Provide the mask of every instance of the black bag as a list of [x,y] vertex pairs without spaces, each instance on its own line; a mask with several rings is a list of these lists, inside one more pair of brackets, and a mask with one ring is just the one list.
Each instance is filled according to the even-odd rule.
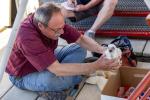
[[76,0],[77,2],[77,4],[81,4],[85,5],[91,1],[89,0]]
[[[132,67],[136,67],[137,65],[137,60],[135,55],[133,51],[133,48],[129,40],[126,36],[120,36],[116,38],[109,44],[113,44],[117,46],[116,47],[120,48],[122,52],[122,61],[123,65],[127,65]],[[94,53],[93,52],[93,56],[96,57],[100,57],[101,55],[102,54]],[[103,44],[101,45],[108,46],[108,44],[107,44]]]

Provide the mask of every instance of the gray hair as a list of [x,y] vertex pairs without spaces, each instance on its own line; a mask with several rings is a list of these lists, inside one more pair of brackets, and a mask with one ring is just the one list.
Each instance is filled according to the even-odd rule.
[[47,26],[49,21],[51,18],[54,12],[55,13],[62,11],[60,9],[56,4],[48,2],[49,3],[45,3],[39,7],[36,11],[34,16],[34,20],[38,23],[39,22],[43,24],[45,26]]

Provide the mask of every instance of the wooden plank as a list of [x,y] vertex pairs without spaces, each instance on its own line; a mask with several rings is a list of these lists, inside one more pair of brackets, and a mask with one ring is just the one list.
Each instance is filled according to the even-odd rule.
[[4,73],[4,74],[3,78],[0,84],[0,100],[4,94],[7,93],[8,90],[13,86],[11,82],[10,83],[8,74]]
[[4,100],[35,100],[37,97],[38,96],[36,92],[29,91],[25,90],[22,90],[14,86],[8,91],[10,92],[6,92],[8,93],[1,99]]
[[96,85],[85,84],[83,88],[77,97],[76,100],[100,100],[101,93],[100,92],[100,91]]
[[130,39],[131,41],[131,43],[133,47],[133,51],[138,55],[142,55],[144,47],[146,43],[146,40],[136,39]]
[[143,55],[146,56],[150,56],[150,40],[148,40],[148,41],[143,52]]
[[144,62],[138,62],[137,67],[142,68],[150,69],[150,63]]

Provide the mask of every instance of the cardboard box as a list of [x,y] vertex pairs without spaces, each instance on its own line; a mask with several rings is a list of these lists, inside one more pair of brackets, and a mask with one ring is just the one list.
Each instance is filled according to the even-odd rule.
[[118,89],[120,88],[118,87],[124,86],[128,86],[126,85],[136,87],[147,73],[149,71],[150,71],[149,69],[134,68],[132,67],[133,68],[129,67],[121,67],[116,73],[116,74],[109,77],[108,81],[105,86],[101,93],[101,100],[126,100],[123,98],[116,97]]

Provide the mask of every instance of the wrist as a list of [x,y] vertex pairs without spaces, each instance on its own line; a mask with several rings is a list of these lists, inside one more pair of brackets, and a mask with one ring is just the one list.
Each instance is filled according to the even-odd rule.
[[90,64],[92,64],[92,68],[96,69],[95,70],[95,71],[101,68],[98,66],[100,66],[98,62],[99,61],[95,61]]

